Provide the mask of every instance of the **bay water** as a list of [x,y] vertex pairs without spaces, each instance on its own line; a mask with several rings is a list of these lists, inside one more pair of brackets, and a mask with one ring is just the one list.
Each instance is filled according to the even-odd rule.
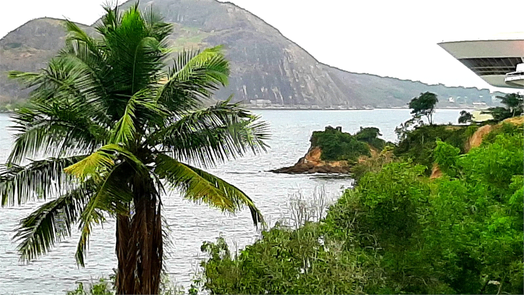
[[[271,148],[266,153],[247,156],[221,164],[208,171],[237,186],[249,195],[263,214],[269,225],[287,217],[290,199],[299,193],[306,199],[312,197],[316,189],[323,187],[328,199],[336,199],[344,190],[352,186],[352,179],[346,176],[324,175],[320,174],[300,175],[274,174],[268,170],[292,165],[308,151],[311,132],[324,129],[326,125],[341,126],[344,132],[356,133],[361,127],[378,127],[386,141],[396,141],[394,129],[410,117],[408,109],[373,110],[255,110],[270,126],[271,139],[267,141]],[[20,263],[16,248],[17,244],[12,238],[19,222],[43,202],[36,201],[17,207],[0,207],[0,294],[64,294],[68,290],[74,290],[76,281],[90,282],[102,277],[108,277],[116,266],[116,258],[114,253],[115,237],[114,220],[110,220],[102,226],[94,229],[90,239],[86,268],[77,267],[74,256],[79,236],[77,232],[54,247],[51,252],[27,264]],[[198,268],[198,263],[206,256],[199,250],[203,241],[215,241],[218,236],[223,236],[234,251],[254,242],[260,233],[253,225],[247,208],[233,216],[183,199],[175,192],[163,197],[163,214],[169,226],[171,242],[167,249],[168,257],[165,263],[172,282],[187,289]],[[12,124],[8,114],[0,114],[0,162],[4,163],[11,149],[13,133],[7,127]],[[456,123],[460,110],[444,109],[435,111],[434,120],[438,124]]]

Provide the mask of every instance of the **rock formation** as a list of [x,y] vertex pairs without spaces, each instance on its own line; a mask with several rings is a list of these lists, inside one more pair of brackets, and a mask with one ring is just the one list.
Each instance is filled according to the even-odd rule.
[[289,167],[285,167],[273,170],[270,172],[281,173],[297,174],[306,173],[349,173],[349,167],[348,161],[325,161],[321,160],[321,151],[320,147],[311,147],[303,158],[302,156],[295,165]]
[[349,173],[353,163],[361,163],[369,158],[375,158],[379,155],[379,150],[386,146],[386,142],[378,137],[381,134],[378,128],[372,127],[360,128],[360,131],[353,135],[343,132],[341,127],[335,127],[327,126],[324,131],[314,131],[310,140],[311,144],[309,149],[305,156],[301,157],[293,166],[276,169],[270,171],[277,173],[288,173],[292,174],[303,173]]

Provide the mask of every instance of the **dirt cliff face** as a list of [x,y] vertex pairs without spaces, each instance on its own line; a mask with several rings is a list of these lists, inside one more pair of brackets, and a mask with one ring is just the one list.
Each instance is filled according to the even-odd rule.
[[524,125],[524,117],[522,116],[510,118],[504,120],[500,123],[496,125],[485,125],[481,127],[477,130],[475,132],[470,138],[466,144],[466,152],[473,148],[480,146],[482,142],[484,137],[496,128],[500,128],[502,124],[507,123],[507,124],[520,125],[520,126]]
[[347,161],[325,161],[321,160],[321,156],[322,152],[319,147],[311,147],[304,157],[300,158],[296,164],[290,167],[286,167],[278,169],[272,170],[270,171],[277,173],[288,173],[292,174],[309,173],[349,173],[349,169],[350,167]]
[[[176,51],[184,48],[195,49],[218,45],[224,45],[227,56],[231,63],[231,73],[229,85],[217,93],[217,99],[225,99],[234,93],[234,101],[247,101],[258,99],[270,100],[272,104],[285,105],[301,105],[340,106],[346,108],[356,108],[365,106],[382,107],[403,107],[413,97],[425,91],[430,91],[442,97],[456,96],[479,97],[490,97],[488,90],[479,90],[475,88],[447,87],[440,85],[429,85],[419,82],[380,77],[375,75],[352,73],[334,68],[321,63],[299,46],[282,35],[279,31],[251,13],[230,3],[224,3],[213,0],[151,0],[139,2],[143,10],[150,7],[162,14],[165,20],[174,24],[174,31],[170,38],[170,44]],[[65,31],[61,20],[51,19],[38,19],[29,22],[10,33],[0,41],[0,101],[26,97],[27,92],[22,92],[16,83],[7,80],[6,70],[34,71],[45,66],[46,61],[55,54],[64,44]],[[133,5],[136,1],[130,1],[122,4],[122,10]]]
[[[500,123],[495,125],[485,125],[476,130],[475,132],[468,140],[465,144],[465,151],[466,153],[473,148],[480,146],[485,136],[497,128],[500,128],[502,124],[506,123],[516,125],[520,125],[520,126],[524,125],[524,116],[509,118],[504,120]],[[442,173],[438,165],[435,162],[432,168],[432,172],[430,178],[432,179],[441,177]]]

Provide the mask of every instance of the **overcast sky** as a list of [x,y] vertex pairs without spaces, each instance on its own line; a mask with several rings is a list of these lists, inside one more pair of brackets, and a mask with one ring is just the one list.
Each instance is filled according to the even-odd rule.
[[[393,0],[358,0],[229,0],[237,5],[248,10],[279,30],[287,37],[305,49],[319,61],[345,70],[421,81],[432,84],[441,83],[450,86],[471,86],[495,90],[437,45],[437,42],[472,39],[483,39],[520,36],[524,36],[524,0],[474,0]],[[103,14],[101,6],[106,0],[1,0],[0,25],[0,38],[32,18],[49,17],[66,18],[80,23],[91,24]]]

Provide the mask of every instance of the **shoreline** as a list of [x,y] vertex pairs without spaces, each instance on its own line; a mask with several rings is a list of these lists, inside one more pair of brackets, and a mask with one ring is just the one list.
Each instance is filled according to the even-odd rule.
[[[320,111],[318,110],[327,111],[360,111],[367,110],[365,111],[382,110],[409,110],[408,106],[404,107],[397,107],[383,108],[379,107],[375,108],[318,108],[290,106],[288,107],[262,107],[242,106],[248,110],[281,110],[286,111],[290,110],[305,111],[313,111],[311,110]],[[459,107],[444,107],[436,108],[436,110],[472,110],[476,109],[472,106],[461,106]]]
[[[248,110],[280,110],[287,111],[291,110],[304,111],[318,110],[327,111],[361,111],[365,110],[369,111],[376,110],[409,110],[408,106],[402,107],[391,107],[387,108],[377,107],[347,108],[322,107],[316,106],[295,105],[283,106],[279,106],[261,107],[245,105],[243,107]],[[451,107],[447,106],[445,107],[436,108],[436,110],[440,109],[441,110],[478,110],[473,106],[461,106]],[[0,112],[0,114],[12,114],[16,111],[12,110],[5,110]]]

